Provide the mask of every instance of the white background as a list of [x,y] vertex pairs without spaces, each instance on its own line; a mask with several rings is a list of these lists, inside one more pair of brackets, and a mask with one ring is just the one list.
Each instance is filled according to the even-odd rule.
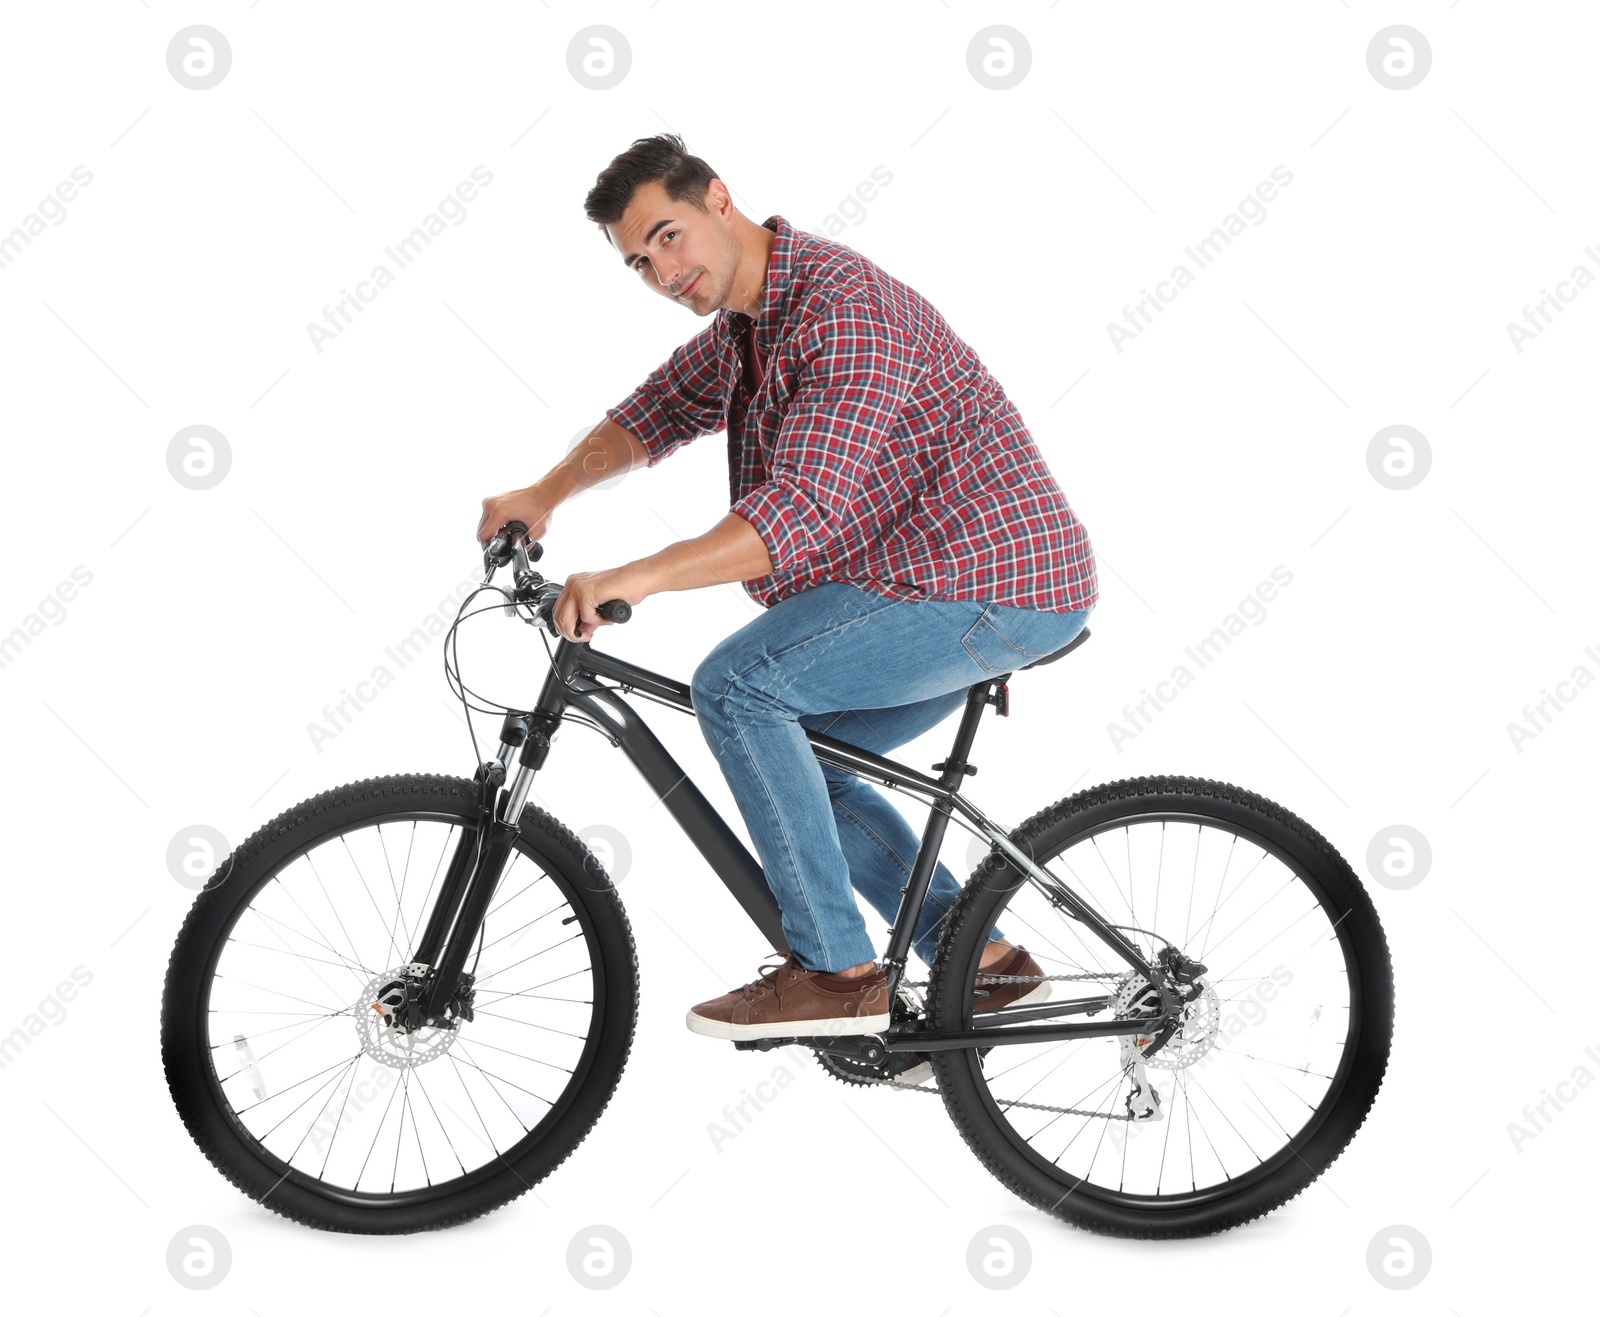
[[[537,1313],[828,1310],[1057,1313],[1178,1305],[1188,1312],[1488,1313],[1557,1286],[1589,1245],[1600,1092],[1591,1086],[1520,1150],[1506,1126],[1600,1049],[1593,1011],[1595,685],[1518,751],[1506,727],[1596,649],[1593,373],[1600,291],[1584,290],[1520,353],[1505,328],[1600,245],[1593,151],[1595,18],[1589,6],[1328,2],[1243,6],[922,3],[339,5],[118,3],[4,8],[2,234],[82,164],[94,179],[0,274],[5,452],[0,635],[82,566],[93,580],[0,671],[8,822],[5,1033],[81,966],[93,981],[2,1070],[9,1300],[30,1284],[63,1311],[278,1314],[394,1307]],[[1227,779],[1281,801],[1326,834],[1369,883],[1394,950],[1399,1020],[1390,1072],[1371,1117],[1333,1169],[1285,1209],[1221,1237],[1164,1245],[1099,1239],[1023,1205],[983,1171],[932,1099],[839,1086],[813,1066],[719,1152],[705,1127],[779,1061],[687,1034],[683,1009],[753,976],[766,947],[619,753],[581,729],[566,732],[535,792],[568,825],[621,827],[634,855],[619,885],[639,942],[644,999],[630,1066],[594,1133],[536,1192],[465,1228],[401,1240],[321,1234],[253,1206],[203,1161],[169,1104],[158,1055],[158,1002],[169,947],[192,895],[167,872],[168,842],[201,822],[235,843],[301,798],[376,773],[472,771],[472,752],[433,647],[319,750],[306,729],[481,565],[473,536],[483,496],[529,483],[700,323],[639,288],[580,210],[596,173],[634,138],[671,127],[724,176],[744,214],[817,231],[876,165],[894,176],[842,238],[932,300],[1014,398],[1099,552],[1103,595],[1082,652],[1013,684],[1013,714],[979,733],[973,796],[1007,826],[1075,789],[1123,776],[1170,771]],[[551,575],[618,564],[708,528],[727,507],[723,442],[715,436],[558,512],[542,566]],[[595,643],[680,677],[755,607],[732,585],[653,598]],[[480,164],[494,182],[339,338],[316,351],[305,328]],[[1279,564],[1294,584],[1144,732],[1117,749],[1106,728]],[[1134,341],[1116,351],[1106,328],[1280,164],[1293,184]],[[509,703],[531,701],[545,657],[537,635],[490,614],[463,628],[467,680]],[[224,1232],[234,1257],[223,1285],[195,1295],[167,1274],[168,1241],[196,1222]],[[634,1252],[625,1283],[594,1294],[567,1272],[567,1242],[591,1222],[622,1230]],[[1422,1285],[1391,1293],[1367,1272],[1368,1241],[1396,1222],[1423,1232],[1434,1256]],[[167,43],[191,22],[222,31],[234,63],[217,87],[194,92],[167,72]],[[1367,71],[1368,41],[1395,22],[1426,34],[1433,67],[1413,89],[1389,90]],[[1032,1268],[1004,1297],[967,1273],[968,1241],[996,1223],[1025,1233]],[[1396,822],[1428,837],[1433,868],[1409,891],[1369,881],[1367,844]],[[1433,455],[1425,480],[1395,492],[1368,472],[1368,440],[1394,423],[1422,430]],[[968,73],[967,43],[992,22],[1023,33],[1033,64],[1017,87],[997,92]],[[195,423],[220,429],[232,453],[226,479],[194,492],[168,474],[168,441]],[[597,92],[568,72],[568,42],[597,22],[624,34],[633,65],[617,87]],[[690,719],[646,703],[643,714],[744,836],[714,761]],[[954,720],[902,756],[919,767],[942,754]],[[966,834],[954,833],[945,857],[964,876]]]

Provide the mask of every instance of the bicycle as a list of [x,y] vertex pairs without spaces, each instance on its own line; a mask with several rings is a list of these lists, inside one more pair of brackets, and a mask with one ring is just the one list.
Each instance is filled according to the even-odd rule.
[[[1181,777],[1131,778],[1068,795],[1005,831],[961,793],[978,724],[988,707],[1008,717],[1010,672],[975,682],[937,778],[821,733],[808,732],[819,760],[924,801],[930,812],[883,958],[893,1013],[884,1034],[735,1042],[743,1050],[799,1043],[843,1081],[938,1095],[975,1156],[1008,1188],[1043,1211],[1097,1232],[1153,1238],[1204,1235],[1246,1222],[1290,1201],[1343,1151],[1370,1111],[1385,1072],[1394,1023],[1389,951],[1373,904],[1348,864],[1310,825],[1264,797],[1224,783]],[[628,918],[607,870],[577,835],[526,797],[565,724],[590,725],[623,751],[774,949],[786,951],[778,908],[755,860],[624,697],[631,694],[694,715],[688,685],[583,643],[560,638],[534,707],[477,709],[504,713],[499,749],[467,778],[422,774],[375,777],[325,791],[278,814],[220,862],[189,910],[170,957],[162,1003],[162,1057],[173,1101],[199,1147],[234,1185],[282,1215],[322,1229],[397,1234],[461,1223],[511,1201],[555,1170],[590,1132],[615,1091],[631,1047],[638,1011],[638,960]],[[463,617],[499,610],[547,632],[560,585],[534,571],[543,549],[512,521],[484,548],[485,580],[462,605],[444,643],[446,673],[468,710],[476,708],[451,661]],[[990,846],[943,922],[927,980],[906,977],[912,932],[952,819]],[[1001,918],[1041,964],[1048,998],[984,1011],[979,956]],[[1053,664],[1088,640],[1088,631],[1023,668]],[[926,1057],[934,1084],[901,1078]],[[630,605],[611,600],[601,614],[625,623]],[[467,604],[487,590],[499,601],[467,614]],[[509,561],[514,585],[493,584]]]

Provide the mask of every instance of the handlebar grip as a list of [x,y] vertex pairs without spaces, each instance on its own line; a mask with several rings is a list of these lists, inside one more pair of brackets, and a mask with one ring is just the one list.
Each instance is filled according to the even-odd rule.
[[[596,611],[608,621],[618,624],[627,622],[631,617],[632,607],[627,601],[618,599],[604,602],[597,606]],[[553,625],[553,609],[560,590],[556,589],[549,593],[539,611],[547,625]]]
[[[528,531],[527,525],[519,520],[514,520],[507,523],[501,532],[506,538],[508,548],[521,542]],[[527,544],[526,549],[530,562],[537,562],[542,556],[543,552],[542,543],[534,541]]]

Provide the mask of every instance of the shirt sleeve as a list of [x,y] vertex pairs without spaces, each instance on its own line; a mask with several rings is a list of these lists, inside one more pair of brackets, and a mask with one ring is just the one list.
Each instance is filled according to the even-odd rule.
[[859,300],[836,303],[803,330],[799,380],[775,442],[767,481],[735,502],[730,510],[754,525],[775,567],[792,568],[829,545],[886,444],[925,366],[912,332],[884,309]]
[[684,443],[726,427],[726,393],[723,381],[723,354],[719,349],[719,326],[715,323],[678,348],[619,404],[608,409],[605,416],[636,435],[649,454],[648,465],[653,467]]

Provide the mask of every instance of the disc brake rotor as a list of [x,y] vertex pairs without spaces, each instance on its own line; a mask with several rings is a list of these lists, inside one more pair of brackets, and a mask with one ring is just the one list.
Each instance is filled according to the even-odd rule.
[[[1185,1069],[1195,1064],[1213,1047],[1220,1028],[1220,1003],[1213,986],[1200,979],[1201,990],[1184,1005],[1180,1026],[1158,1052],[1146,1056],[1142,1050],[1154,1041],[1155,1034],[1124,1036],[1125,1051],[1133,1051],[1146,1066],[1172,1071]],[[1123,978],[1113,999],[1115,1019],[1135,1018],[1141,1013],[1158,1012],[1157,995],[1141,974],[1131,970]]]
[[444,1027],[427,1024],[407,1026],[408,1005],[423,985],[402,968],[376,976],[369,981],[357,1001],[354,1013],[356,1029],[364,1052],[375,1061],[393,1069],[408,1070],[437,1059],[445,1054],[455,1042],[459,1026]]

